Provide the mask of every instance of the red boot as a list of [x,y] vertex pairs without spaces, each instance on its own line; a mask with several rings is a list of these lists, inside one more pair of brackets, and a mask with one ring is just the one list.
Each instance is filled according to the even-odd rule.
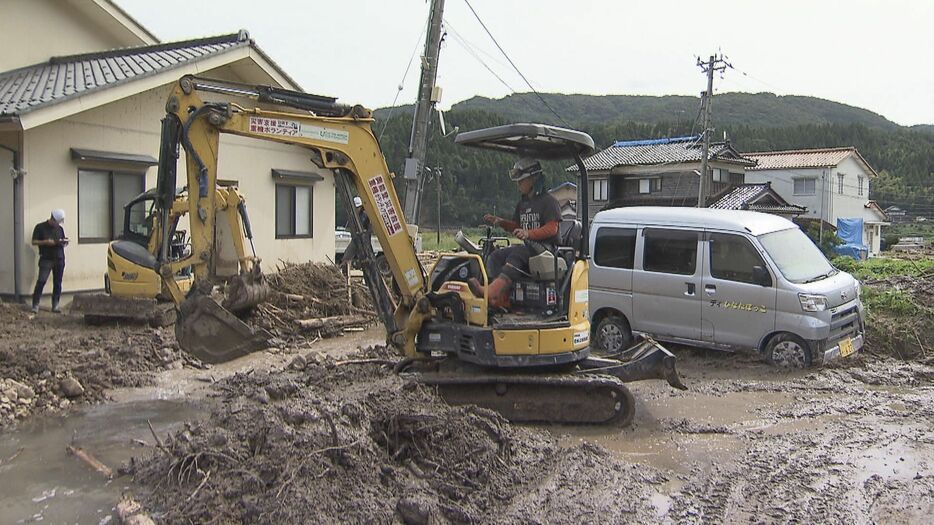
[[509,293],[512,282],[508,277],[501,275],[490,283],[487,291],[488,295],[488,303],[490,307],[508,310],[511,304]]

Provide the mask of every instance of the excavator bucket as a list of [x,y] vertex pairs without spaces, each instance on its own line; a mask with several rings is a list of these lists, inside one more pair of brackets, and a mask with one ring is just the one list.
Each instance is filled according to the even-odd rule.
[[650,379],[659,379],[666,380],[672,387],[683,390],[687,390],[676,369],[676,357],[663,346],[650,337],[643,337],[642,339],[622,352],[604,357],[589,357],[579,364],[580,370],[611,375],[620,379],[624,382],[631,382]]
[[238,318],[207,295],[195,294],[187,299],[181,306],[175,327],[176,339],[183,350],[204,362],[213,364],[226,362],[267,347],[270,334],[264,330],[255,330]]

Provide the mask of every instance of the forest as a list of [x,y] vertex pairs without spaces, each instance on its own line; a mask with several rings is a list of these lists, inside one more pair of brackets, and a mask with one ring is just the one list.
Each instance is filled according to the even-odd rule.
[[[864,109],[812,97],[733,93],[714,96],[712,108],[713,141],[728,139],[741,152],[849,146],[855,146],[880,175],[871,181],[871,197],[883,205],[896,204],[924,211],[934,209],[934,125],[905,127]],[[592,135],[599,150],[617,141],[691,135],[699,133],[699,97],[669,96],[596,96],[523,93],[495,100],[478,96],[456,104],[444,116],[448,132],[456,127],[461,131],[518,122],[538,122],[582,130]],[[452,133],[445,137],[441,135],[437,117],[433,119],[427,166],[441,169],[441,220],[443,227],[467,227],[477,225],[484,213],[508,214],[518,197],[514,186],[505,175],[513,160],[507,156],[455,146]],[[375,128],[391,170],[401,175],[411,128],[412,110],[411,105],[377,110]],[[437,225],[437,182],[434,176],[426,186],[420,223]],[[573,179],[563,164],[551,163],[546,166],[549,187]]]

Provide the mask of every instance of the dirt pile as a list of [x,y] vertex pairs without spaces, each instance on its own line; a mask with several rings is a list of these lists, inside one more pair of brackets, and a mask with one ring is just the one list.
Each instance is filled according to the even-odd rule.
[[124,386],[142,386],[150,383],[156,370],[183,366],[183,356],[177,349],[172,329],[154,329],[140,325],[86,326],[80,318],[43,312],[35,316],[18,305],[0,303],[0,428],[34,413],[61,410],[76,402],[96,402],[102,400],[106,389]]
[[934,363],[934,270],[929,270],[916,275],[894,275],[878,278],[869,278],[862,281],[868,296],[864,300],[870,317],[867,326],[868,351],[897,356],[902,359],[914,359]]
[[511,425],[493,412],[471,407],[449,408],[432,390],[406,383],[388,370],[389,354],[383,349],[372,349],[350,361],[308,358],[303,370],[237,375],[216,385],[220,403],[209,418],[167,438],[162,449],[130,465],[147,508],[168,523],[192,522],[283,523],[516,523],[520,522],[579,523],[584,515],[601,522],[646,521],[656,514],[647,499],[647,487],[666,481],[652,469],[625,464],[593,446],[559,447],[549,433]]
[[[359,322],[349,323],[353,326],[360,326],[367,323],[374,315],[370,302],[369,293],[362,281],[349,281],[336,265],[310,262],[301,264],[285,263],[279,267],[277,273],[267,275],[267,280],[273,292],[269,301],[260,305],[251,313],[248,322],[256,326],[264,328],[286,342],[306,336],[308,329],[301,327],[297,321],[302,320],[342,317],[362,317]],[[339,335],[346,324],[326,322],[316,329],[313,335],[324,337]]]

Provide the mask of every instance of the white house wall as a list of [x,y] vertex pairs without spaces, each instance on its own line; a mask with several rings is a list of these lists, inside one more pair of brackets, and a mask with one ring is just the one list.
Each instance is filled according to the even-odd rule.
[[[25,180],[25,235],[28,239],[35,224],[46,219],[52,208],[63,208],[66,213],[65,231],[74,242],[66,249],[66,271],[63,285],[66,292],[99,289],[103,286],[102,277],[106,269],[106,243],[78,243],[78,166],[96,167],[78,163],[71,158],[70,148],[81,148],[158,156],[160,124],[169,87],[163,86],[26,131],[24,165],[29,172]],[[325,179],[314,185],[313,238],[275,240],[274,210],[275,192],[271,169],[276,168],[318,172],[310,162],[308,152],[301,148],[225,135],[221,139],[220,179],[237,179],[248,200],[258,255],[266,261],[266,268],[271,269],[280,260],[299,262],[308,260],[322,261],[334,255],[334,180],[330,172],[319,172]],[[24,255],[23,290],[30,290],[35,278],[37,252],[30,245]],[[156,166],[146,171],[146,188],[155,186]],[[14,293],[10,277],[0,290],[4,294]],[[179,163],[181,185],[184,174],[184,158]],[[10,213],[0,208],[5,222]],[[3,260],[3,272],[12,266]]]
[[89,0],[2,0],[3,29],[0,33],[0,49],[4,50],[0,55],[0,72],[47,61],[50,57],[78,54],[151,43],[141,38]]

